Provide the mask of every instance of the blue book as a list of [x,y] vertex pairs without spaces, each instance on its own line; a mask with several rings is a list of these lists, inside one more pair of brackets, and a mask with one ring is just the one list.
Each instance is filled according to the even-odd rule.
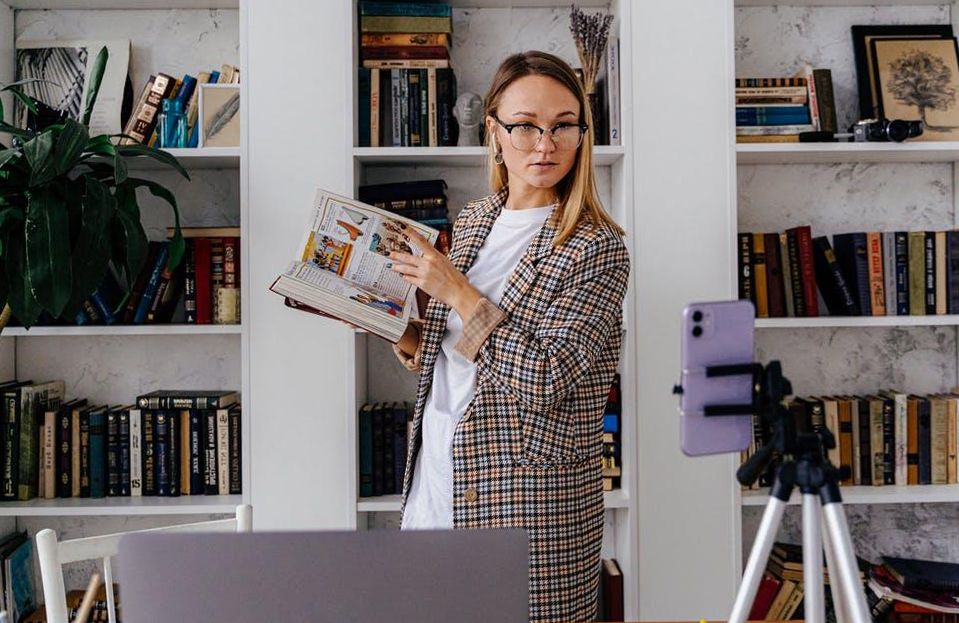
[[391,16],[418,16],[451,17],[451,5],[441,4],[412,3],[365,1],[360,1],[360,15]]
[[358,68],[358,99],[359,105],[358,116],[358,146],[363,147],[367,147],[371,146],[371,90],[370,81],[371,79],[370,68]]
[[804,125],[810,123],[810,118],[808,114],[800,115],[771,115],[759,114],[753,115],[737,111],[736,122],[736,126],[748,126],[781,125]]
[[613,413],[606,413],[604,416],[604,432],[613,433],[619,433],[619,414]]
[[359,496],[364,497],[369,497],[373,495],[373,448],[372,425],[372,404],[366,404],[360,409],[358,426],[359,430]]
[[189,101],[192,96],[197,84],[197,79],[187,74],[185,74],[182,79],[182,83],[175,99],[181,102],[183,111],[187,110]]
[[153,299],[156,295],[162,273],[167,261],[169,250],[169,241],[162,241],[148,281],[144,287],[144,291],[138,305],[134,320],[134,324],[143,324],[151,307]]
[[833,245],[836,257],[845,278],[859,301],[859,312],[866,317],[872,314],[869,284],[867,239],[865,232],[837,234],[833,236]]
[[106,415],[107,407],[102,407],[90,412],[89,417],[89,468],[90,498],[106,497],[107,446],[106,429]]
[[157,411],[155,417],[155,458],[157,490],[156,494],[160,496],[171,496],[171,457],[170,448],[171,438],[170,413],[165,411]]
[[[198,148],[198,128],[200,121],[198,118],[188,138],[187,143],[187,148]],[[220,73],[220,71],[212,70],[206,84],[217,84]]]

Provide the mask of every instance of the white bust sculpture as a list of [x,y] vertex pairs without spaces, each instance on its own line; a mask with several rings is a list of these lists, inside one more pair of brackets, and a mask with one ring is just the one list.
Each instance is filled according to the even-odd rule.
[[482,101],[479,95],[469,92],[464,92],[457,97],[453,112],[459,127],[458,146],[480,146],[480,140],[478,131],[482,112]]

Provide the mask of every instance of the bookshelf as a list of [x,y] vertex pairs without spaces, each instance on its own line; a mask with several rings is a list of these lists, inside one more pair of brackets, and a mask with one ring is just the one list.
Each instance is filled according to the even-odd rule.
[[[730,179],[738,194],[731,206],[731,218],[741,231],[782,231],[795,225],[810,224],[815,235],[859,231],[926,230],[954,229],[959,223],[958,144],[954,142],[909,142],[905,143],[739,144],[731,147],[736,165]],[[780,359],[798,395],[873,393],[882,387],[901,386],[920,393],[943,391],[956,384],[959,365],[956,315],[932,316],[837,317],[757,319],[757,347],[764,360]],[[804,62],[831,69],[836,90],[840,129],[848,126],[858,114],[850,25],[856,24],[919,23],[957,24],[959,12],[954,2],[911,0],[792,0],[788,1],[732,0],[736,31],[727,38],[728,50],[735,52],[735,76],[787,75]],[[952,529],[924,531],[922,538],[905,534],[904,526],[950,526],[953,505],[959,500],[959,485],[853,486],[840,488],[848,511],[858,520],[853,528],[854,546],[860,554],[875,560],[880,554],[928,557],[958,536]],[[758,526],[761,508],[769,501],[765,491],[736,492],[742,511],[740,553],[745,556]],[[793,496],[780,537],[799,543],[798,493]],[[769,34],[775,29],[792,34],[779,39]],[[877,192],[881,179],[896,181]]]
[[[527,49],[549,50],[577,67],[579,63],[568,27],[568,6],[558,2],[531,1],[454,0],[452,62],[460,93],[471,91],[483,96],[498,62],[511,52]],[[354,0],[351,35],[351,76],[347,87],[354,103],[347,111],[346,153],[351,156],[352,166],[347,188],[354,192],[359,185],[416,179],[446,179],[451,221],[467,201],[489,195],[485,180],[487,147],[357,147],[357,112],[358,22]],[[415,401],[416,376],[398,364],[388,344],[375,336],[356,333],[349,343],[353,351],[351,359],[356,373],[348,393],[352,398],[346,413],[351,472],[350,496],[354,503],[354,525],[361,529],[397,525],[401,496],[358,498],[357,415],[363,403],[390,400]],[[635,618],[638,614],[637,565],[635,430],[638,415],[635,407],[634,367],[635,355],[631,332],[627,331],[619,370],[623,379],[622,450],[623,464],[622,489],[606,493],[606,518],[602,558],[616,558],[624,574],[626,616]],[[594,150],[600,196],[607,209],[628,232],[632,232],[631,150],[629,140],[629,119],[624,116],[623,145],[597,145]],[[610,33],[620,38],[622,111],[630,110],[629,2],[583,2],[585,6],[608,8],[616,17]],[[624,328],[632,327],[634,310],[631,294],[627,294]]]
[[[192,325],[184,324],[89,326],[8,327],[0,336],[0,373],[5,377],[66,380],[67,398],[84,397],[99,403],[130,404],[137,394],[160,388],[235,388],[249,396],[249,322],[236,325]],[[17,39],[66,39],[127,38],[131,40],[130,75],[134,92],[139,92],[150,73],[160,70],[176,76],[227,63],[245,68],[238,0],[82,0],[0,1],[0,81],[8,81],[13,75],[13,42]],[[39,528],[55,528],[63,539],[117,530],[120,522],[148,527],[201,519],[209,515],[233,514],[236,505],[251,502],[250,438],[251,410],[244,405],[242,420],[243,495],[211,496],[38,499],[0,504],[0,527],[27,529],[32,537]],[[243,295],[241,318],[248,318],[249,267],[247,221],[245,144],[238,148],[170,149],[191,175],[191,181],[182,180],[148,157],[130,159],[130,168],[140,176],[158,180],[172,190],[179,203],[182,226],[241,226],[240,278]],[[173,220],[169,209],[152,197],[140,196],[144,227],[150,239],[162,239]],[[67,572],[67,583],[82,586],[87,575]]]

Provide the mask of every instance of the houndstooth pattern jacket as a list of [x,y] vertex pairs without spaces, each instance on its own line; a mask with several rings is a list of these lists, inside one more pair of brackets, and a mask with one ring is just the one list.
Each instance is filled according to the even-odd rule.
[[[616,231],[605,225],[594,230],[584,222],[560,248],[551,247],[556,225],[548,218],[507,282],[499,307],[484,297],[464,326],[464,335],[454,348],[477,365],[475,394],[458,425],[453,439],[453,522],[455,528],[525,527],[530,538],[529,621],[592,621],[595,615],[604,514],[601,469],[603,413],[623,341],[622,308],[630,271],[629,251]],[[393,347],[406,367],[420,373],[401,502],[404,511],[421,438],[421,421],[450,307],[433,298],[418,325],[421,338],[414,358]],[[454,224],[450,260],[463,274],[469,269],[506,200],[508,188],[466,206]]]

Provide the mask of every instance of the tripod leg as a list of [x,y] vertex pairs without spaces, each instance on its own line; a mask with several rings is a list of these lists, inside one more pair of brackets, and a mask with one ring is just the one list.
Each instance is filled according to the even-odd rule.
[[785,507],[785,502],[771,494],[753,544],[740,587],[737,593],[732,612],[729,618],[729,623],[745,623],[753,603],[775,539],[780,525]]
[[821,526],[822,513],[818,493],[803,493],[802,500],[802,519],[803,537],[804,615],[806,623],[825,623],[825,611],[823,581],[822,537]]
[[842,593],[842,600],[850,619],[848,623],[871,623],[871,617],[867,604],[845,515],[838,492],[838,486],[831,498],[836,501],[827,502],[823,507],[825,526],[834,549],[836,566],[830,569],[830,583],[838,583],[837,589]]
[[834,547],[830,535],[829,530],[823,530],[823,538],[827,567],[830,580],[830,592],[837,623],[847,623],[848,619],[846,607],[843,601],[843,596],[838,584],[837,577],[838,569]]

